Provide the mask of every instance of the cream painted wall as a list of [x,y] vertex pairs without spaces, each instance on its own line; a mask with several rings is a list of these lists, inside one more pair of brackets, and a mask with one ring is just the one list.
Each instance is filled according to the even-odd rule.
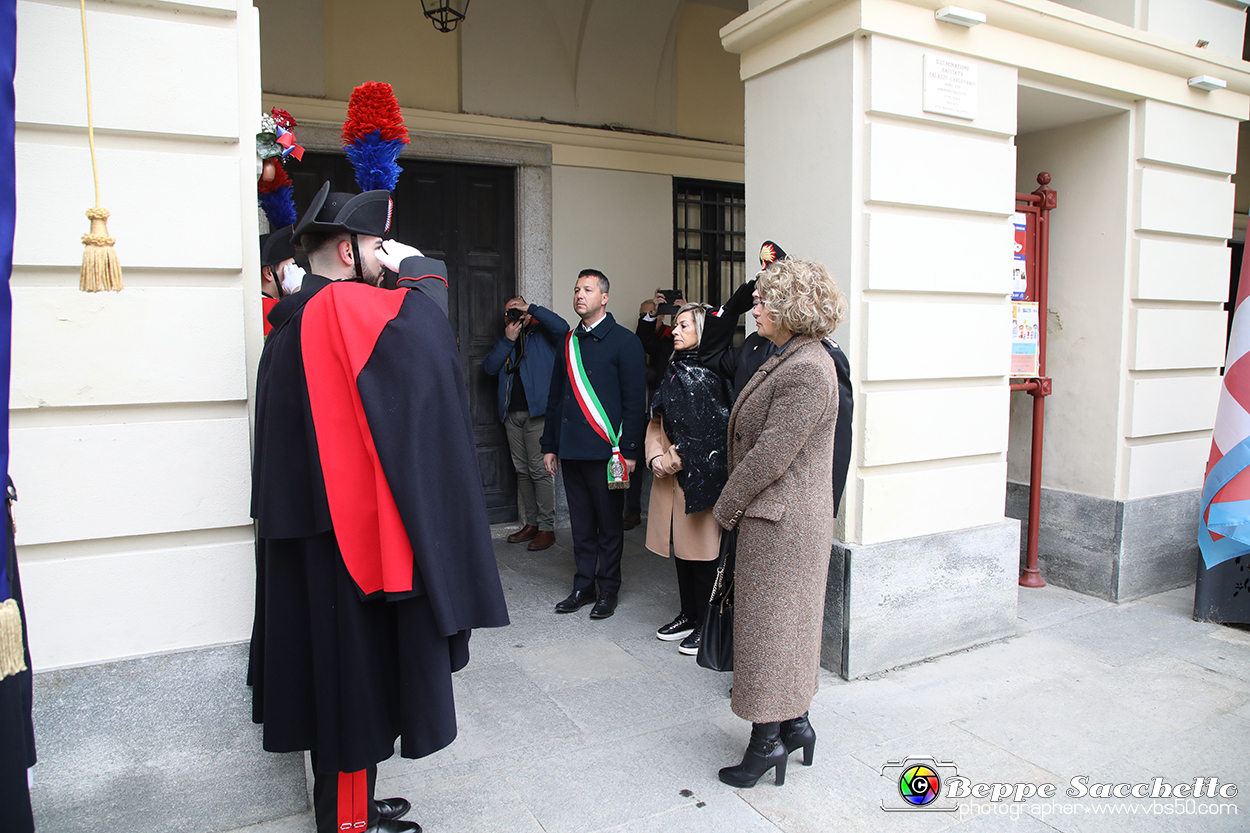
[[633,329],[637,322],[639,303],[652,297],[656,287],[672,285],[672,178],[667,176],[556,166],[552,170],[553,303],[555,311],[571,323],[577,322],[572,307],[572,292],[579,270],[596,267],[612,281],[608,309],[621,324]]
[[[1139,103],[1134,151],[1137,158],[1137,251],[1129,323],[1127,410],[1130,418],[1125,431],[1121,496],[1135,498],[1201,488],[1219,393],[1219,372],[1225,355],[1226,316],[1222,306],[1227,296],[1230,254],[1225,242],[1232,233],[1234,185],[1228,180],[1237,163],[1238,121],[1149,100]],[[1185,265],[1169,270],[1158,268],[1159,262]]]
[[737,59],[722,50],[717,30],[735,16],[734,3],[673,0],[532,0],[528,2],[497,2],[473,8],[462,27],[463,107],[467,113],[592,125],[609,125],[739,144],[742,140],[742,84],[737,75]]
[[275,93],[321,98],[326,96],[326,82],[324,45],[324,8],[321,0],[253,0],[260,12],[261,62],[262,89]]
[[81,31],[77,7],[18,2],[17,135],[17,219],[13,276],[13,367],[10,396],[11,471],[19,491],[17,541],[26,598],[32,654],[39,670],[248,638],[252,593],[248,384],[261,341],[257,267],[254,142],[259,106],[258,20],[249,2],[201,4],[146,2],[89,5],[93,99],[102,204],[107,207],[127,287],[120,293],[85,294],[77,290],[86,208],[93,203],[91,163],[87,148]]
[[1174,40],[1186,46],[1195,46],[1200,39],[1210,43],[1205,48],[1210,52],[1240,60],[1246,23],[1246,7],[1214,0],[1141,0],[1142,28],[1149,32]]
[[1060,4],[1108,19],[1127,26],[1134,26],[1136,21],[1138,0],[1061,0]]
[[1235,212],[1242,215],[1250,214],[1250,122],[1242,122],[1239,127],[1238,140],[1237,167],[1237,173],[1233,175],[1232,180],[1236,186],[1235,201]]
[[[1002,519],[1007,429],[1008,310],[1011,193],[1014,171],[1015,71],[989,62],[979,62],[979,112],[972,122],[923,112],[923,48],[876,36],[845,41],[748,79],[746,151],[749,245],[773,237],[794,256],[817,259],[827,264],[849,296],[851,314],[837,335],[850,357],[857,399],[852,473],[839,518],[838,536],[850,542],[871,543],[996,522]],[[959,176],[933,176],[941,171],[959,171]]]
[[[1126,351],[1132,117],[1128,112],[1066,127],[1018,136],[1017,191],[1029,192],[1037,188],[1036,173],[1050,172],[1059,203],[1051,215],[1047,374],[1054,379],[1054,392],[1046,401],[1043,464],[1043,486],[1111,499],[1117,496]],[[1013,393],[1009,479],[1028,483],[1032,397]]]
[[[324,11],[324,46],[325,98],[347,102],[353,88],[367,81],[379,81],[391,84],[401,106],[448,112],[460,112],[460,55],[461,27],[451,33],[439,33],[423,15],[420,3],[389,0],[322,0]],[[300,49],[291,58],[301,66],[304,61]],[[314,71],[315,59],[309,65],[309,71]]]
[[734,11],[687,2],[681,12],[675,48],[676,75],[676,131],[678,135],[742,144],[744,140],[744,86],[737,73],[738,61],[737,56],[724,51],[717,32],[737,15]]

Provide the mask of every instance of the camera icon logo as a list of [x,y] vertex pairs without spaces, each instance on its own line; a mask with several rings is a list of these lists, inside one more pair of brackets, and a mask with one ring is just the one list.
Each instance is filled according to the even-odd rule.
[[951,761],[938,761],[931,757],[910,756],[900,761],[889,761],[881,768],[881,775],[890,781],[891,785],[881,803],[882,809],[886,811],[954,811],[958,808],[953,800],[943,795],[943,786],[949,779],[958,775],[957,766]]

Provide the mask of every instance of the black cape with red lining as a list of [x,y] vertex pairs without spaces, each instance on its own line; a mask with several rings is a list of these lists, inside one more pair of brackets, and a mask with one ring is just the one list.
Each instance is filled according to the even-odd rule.
[[[403,757],[423,757],[451,743],[457,732],[450,674],[467,664],[469,630],[507,625],[508,619],[490,538],[459,355],[444,309],[419,289],[384,290],[307,275],[301,291],[282,300],[269,316],[273,326],[259,364],[252,513],[258,522],[256,614],[251,649],[254,721],[264,724],[264,747],[270,751],[316,750],[320,769],[353,772],[389,757],[399,736]],[[341,447],[363,442],[377,449],[373,469],[346,473],[355,482],[375,477],[392,496],[397,515],[381,538],[401,536],[411,545],[411,572],[406,589],[395,589],[396,561],[386,564],[387,586],[366,594],[345,561],[343,550],[360,550],[360,541],[341,540],[343,503],[327,497],[324,458],[340,458]],[[358,391],[356,430],[320,425],[308,391],[328,377],[342,389]],[[305,367],[309,346],[329,344],[364,358],[362,367]],[[374,526],[385,527],[389,520],[380,515]]]

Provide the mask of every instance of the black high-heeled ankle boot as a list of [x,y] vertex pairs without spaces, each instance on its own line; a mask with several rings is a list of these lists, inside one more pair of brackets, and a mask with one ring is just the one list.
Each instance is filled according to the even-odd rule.
[[751,738],[743,757],[742,763],[736,766],[722,768],[719,772],[719,777],[722,782],[738,788],[746,788],[753,787],[761,777],[775,767],[775,783],[778,787],[784,784],[788,755],[780,739],[780,723],[755,724],[752,727]]
[[806,767],[813,764],[816,735],[808,719],[808,712],[792,720],[782,721],[780,729],[780,738],[785,747],[787,755],[800,748],[804,750],[803,763]]

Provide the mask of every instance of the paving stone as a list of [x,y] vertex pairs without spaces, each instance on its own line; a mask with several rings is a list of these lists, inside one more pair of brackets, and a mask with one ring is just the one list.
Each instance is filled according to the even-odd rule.
[[728,790],[716,781],[715,770],[727,756],[729,739],[717,729],[702,721],[672,727],[666,730],[532,761],[530,766],[505,773],[508,783],[516,790],[547,833],[578,833],[603,829],[678,809],[690,801],[681,791],[714,795],[717,788]]
[[1014,639],[996,643],[895,671],[886,678],[915,692],[926,707],[936,704],[967,715],[977,714],[995,700],[1046,688],[1075,677],[1093,676],[1113,667],[1098,659],[1094,653],[1049,635],[1044,631],[1035,631],[1026,639]]
[[975,716],[955,722],[961,727],[1049,771],[1061,773],[1073,768],[1082,772],[1177,734],[1177,729],[1158,724],[1148,713],[1129,703],[1106,697],[1106,686],[1081,678],[1051,688],[997,701]]
[[584,638],[567,640],[527,650],[514,650],[512,658],[515,664],[544,691],[644,672],[646,668],[632,656],[607,638]]
[[466,777],[447,776],[437,777],[411,773],[383,779],[379,773],[376,795],[384,797],[403,796],[411,802],[413,808],[404,819],[419,822],[427,833],[455,833],[459,831],[507,831],[511,833],[543,833],[543,829],[522,798],[501,773],[484,773]]
[[1138,602],[1107,607],[1090,614],[1048,627],[1044,632],[1049,636],[1067,641],[1075,648],[1083,648],[1094,653],[1100,661],[1113,665],[1125,665],[1171,649],[1172,645],[1183,645],[1198,639],[1200,633],[1219,626],[1196,623],[1190,618],[1170,608]]
[[676,809],[605,829],[605,833],[699,833],[724,833],[729,830],[738,833],[776,833],[778,828],[762,816],[738,796],[733,794],[719,794],[713,795],[691,791],[687,803]]
[[908,687],[887,679],[876,679],[855,682],[844,686],[822,688],[813,700],[847,719],[861,723],[882,740],[910,735],[936,725],[960,718],[964,714],[939,703],[927,703]]
[[1049,586],[1045,588],[1020,588],[1018,595],[1018,632],[1023,633],[1079,617],[1110,606],[1112,602],[1063,588]]

